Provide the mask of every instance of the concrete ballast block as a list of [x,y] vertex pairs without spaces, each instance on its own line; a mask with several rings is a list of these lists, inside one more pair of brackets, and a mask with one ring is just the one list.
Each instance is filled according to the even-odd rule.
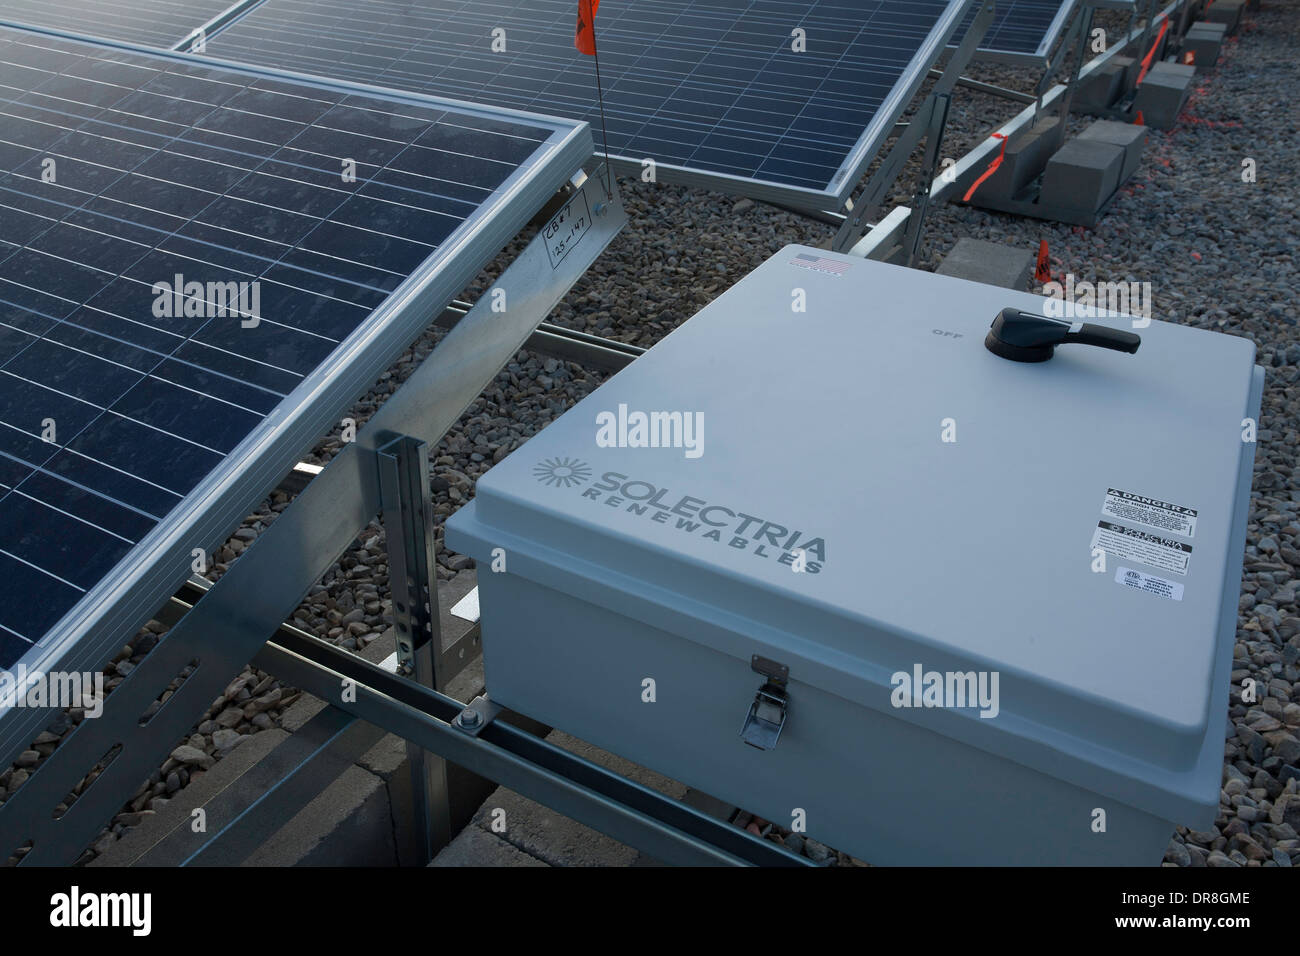
[[1131,89],[1136,79],[1140,64],[1136,58],[1115,54],[1097,68],[1081,78],[1071,101],[1071,111],[1088,114],[1104,112]]
[[1121,57],[1115,57],[1116,62],[1120,63],[1124,68],[1124,90],[1131,90],[1136,84],[1142,68],[1142,57]]
[[308,866],[395,866],[398,862],[390,809],[383,780],[353,764],[244,861],[243,866],[289,865]]
[[1035,255],[1030,251],[967,237],[962,237],[936,270],[938,274],[951,276],[1022,291],[1026,290],[1035,262]]
[[1226,24],[1211,21],[1201,20],[1193,23],[1188,29],[1188,33],[1196,33],[1213,36],[1221,40],[1226,38],[1228,28]]
[[1125,155],[1124,147],[1094,139],[1075,138],[1066,143],[1048,162],[1043,178],[1039,201],[1041,207],[1077,210],[1094,214],[1111,196],[1118,186]]
[[1161,62],[1153,65],[1139,88],[1134,104],[1134,110],[1142,112],[1145,125],[1160,129],[1171,129],[1176,123],[1178,115],[1190,94],[1191,84],[1195,74],[1195,67]]
[[1080,79],[1073,95],[1071,103],[1071,112],[1090,114],[1105,111],[1120,97],[1124,70],[1121,65],[1114,63],[1113,58]]
[[1201,22],[1196,24],[1186,33],[1183,43],[1183,63],[1187,66],[1187,56],[1191,56],[1191,64],[1199,74],[1215,69],[1222,44],[1224,29],[1223,24],[1209,24]]
[[1016,199],[1041,172],[1048,158],[1059,146],[1063,138],[1063,130],[1058,117],[1042,117],[1037,124],[1011,137],[1002,153],[1002,163],[994,174],[980,186],[973,199],[977,205],[980,199],[1003,200]]
[[1218,0],[1203,11],[1203,19],[1212,22],[1225,24],[1229,36],[1236,33],[1239,26],[1244,5],[1244,0]]
[[477,827],[472,826],[466,828],[445,847],[428,866],[439,868],[482,867],[548,867],[549,864],[520,850],[502,838]]
[[1100,141],[1121,147],[1126,152],[1120,173],[1119,184],[1125,183],[1136,171],[1140,163],[1148,132],[1145,126],[1108,120],[1098,120],[1080,135],[1079,139]]

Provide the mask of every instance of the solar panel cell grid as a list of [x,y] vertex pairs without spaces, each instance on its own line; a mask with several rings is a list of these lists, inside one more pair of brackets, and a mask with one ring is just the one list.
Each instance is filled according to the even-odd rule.
[[[911,81],[908,68],[949,7],[948,0],[805,2],[742,0],[631,0],[602,6],[596,20],[610,152],[637,163],[650,157],[658,164],[812,190],[838,192],[850,186],[846,162],[893,91]],[[582,119],[598,125],[593,64],[573,47],[575,4],[569,0],[434,0],[416,5],[400,0],[268,0],[207,44],[212,56]],[[795,51],[792,30],[803,29],[807,50]],[[503,30],[504,49],[493,50],[494,30]]]
[[[992,20],[979,44],[979,55],[989,58],[1041,65],[1070,21],[1069,17],[1077,4],[1077,0],[997,0]],[[978,11],[977,3],[963,19],[961,29],[956,33],[954,42],[962,37],[973,22]]]
[[0,6],[0,20],[78,33],[89,33],[109,39],[168,48],[189,36],[194,30],[234,5],[236,0],[5,0]]
[[[1063,3],[1058,0],[998,0],[993,20],[980,44],[980,49],[1032,53],[1039,49],[1062,8],[1074,6],[1072,0]],[[968,17],[968,21],[973,20],[973,14]]]
[[[11,665],[153,528],[553,133],[552,129],[343,92],[0,28],[0,668]],[[249,315],[221,310],[239,300]],[[345,178],[346,160],[355,164],[355,182]]]

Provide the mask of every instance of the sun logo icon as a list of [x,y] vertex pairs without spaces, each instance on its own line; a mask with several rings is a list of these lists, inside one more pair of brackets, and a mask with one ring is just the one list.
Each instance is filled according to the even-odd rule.
[[538,481],[550,486],[572,487],[587,481],[591,476],[591,468],[581,460],[566,458],[543,459],[534,469],[534,475]]

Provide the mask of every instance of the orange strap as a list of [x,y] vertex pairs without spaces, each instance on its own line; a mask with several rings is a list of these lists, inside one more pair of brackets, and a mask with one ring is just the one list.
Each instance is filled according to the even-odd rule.
[[1001,166],[1007,143],[1007,135],[994,132],[991,137],[1003,140],[1000,152],[989,165],[982,175],[970,187],[963,197],[963,202],[969,202],[978,187],[994,173]]
[[1156,39],[1152,47],[1142,61],[1142,67],[1138,78],[1135,85],[1140,86],[1150,68],[1155,52],[1164,36],[1169,26],[1169,22],[1167,18],[1162,24]]

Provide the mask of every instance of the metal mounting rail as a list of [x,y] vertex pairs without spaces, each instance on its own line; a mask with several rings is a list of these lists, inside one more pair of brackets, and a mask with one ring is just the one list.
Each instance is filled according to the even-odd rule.
[[474,709],[432,689],[403,678],[311,636],[282,630],[254,657],[254,665],[356,717],[403,737],[412,743],[634,847],[663,862],[678,865],[733,865],[800,866],[817,865],[770,841],[766,841],[592,763],[504,721],[486,719],[467,729],[459,718],[467,709],[482,714],[484,697]]
[[[588,367],[609,371],[618,371],[646,352],[646,348],[632,345],[570,329],[543,321],[524,343],[524,348],[567,361],[573,361]],[[434,322],[437,327],[452,329],[473,306],[469,303],[457,300],[451,303]]]
[[[957,86],[975,91],[1025,104],[1033,103],[1036,99],[1033,95],[973,79],[962,75],[956,81]],[[943,70],[933,67],[928,74],[931,78],[937,79],[943,77]]]
[[[482,697],[467,705],[342,650],[290,624],[282,624],[252,663],[322,700],[333,701],[244,774],[248,785],[227,788],[203,805],[209,832],[196,834],[185,819],[136,858],[133,865],[239,865],[283,823],[332,781],[342,769],[388,730],[406,736],[416,722],[423,727],[418,745],[448,759],[450,746],[459,747],[454,763],[595,827],[615,827],[621,840],[664,862],[701,865],[809,866],[810,861],[673,799],[640,786],[531,734],[520,719]],[[166,622],[177,622],[213,587],[208,581],[192,577],[159,615]],[[482,716],[474,728],[466,728],[460,715],[470,709]],[[356,704],[343,702],[344,681],[350,681]]]

